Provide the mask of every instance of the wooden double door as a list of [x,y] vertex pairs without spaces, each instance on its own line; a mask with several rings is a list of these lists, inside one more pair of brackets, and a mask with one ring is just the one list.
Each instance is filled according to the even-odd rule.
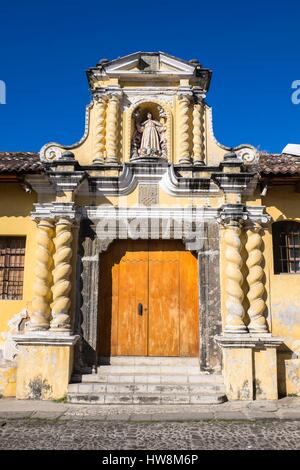
[[185,251],[181,241],[139,241],[127,240],[114,242],[108,251],[101,255],[100,265],[99,306],[100,311],[98,351],[100,356],[130,355],[137,356],[198,356],[199,347],[198,326],[198,304],[197,259],[191,252]]

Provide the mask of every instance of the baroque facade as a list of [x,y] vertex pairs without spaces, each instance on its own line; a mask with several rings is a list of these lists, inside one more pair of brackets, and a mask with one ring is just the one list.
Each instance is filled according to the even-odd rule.
[[[0,153],[0,248],[1,252],[0,341],[0,394],[20,398],[59,399],[68,396],[70,401],[168,403],[214,403],[229,400],[275,399],[279,396],[300,395],[300,304],[299,295],[300,251],[300,158],[285,154],[273,155],[263,154],[249,144],[230,148],[218,143],[213,134],[211,109],[206,101],[212,73],[196,60],[185,61],[163,53],[139,52],[110,61],[104,59],[86,73],[93,98],[86,110],[86,126],[83,138],[71,147],[52,142],[43,146],[40,153]],[[143,373],[144,384],[137,381]],[[114,377],[109,388],[109,377]]]

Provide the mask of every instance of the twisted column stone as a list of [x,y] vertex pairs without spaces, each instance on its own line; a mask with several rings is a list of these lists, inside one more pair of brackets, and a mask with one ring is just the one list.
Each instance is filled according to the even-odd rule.
[[54,256],[53,285],[52,289],[53,295],[52,313],[51,330],[60,331],[68,331],[71,327],[70,315],[69,311],[71,302],[70,298],[71,286],[71,280],[70,280],[72,268],[71,264],[72,254],[72,222],[65,218],[60,218],[56,224],[56,236],[54,242],[56,250]]
[[104,98],[100,98],[99,100],[95,102],[95,121],[94,136],[93,155],[94,153],[93,163],[100,163],[100,164],[104,163],[105,155],[105,132],[106,110],[106,103]]
[[178,97],[179,100],[178,105],[178,147],[179,163],[184,164],[191,164],[191,159],[189,149],[189,116],[190,96],[185,94],[179,94]]
[[242,258],[240,254],[241,245],[240,236],[241,230],[238,222],[231,221],[230,223],[226,225],[224,238],[226,245],[225,251],[226,267],[225,271],[227,279],[226,284],[226,294],[227,292],[226,307],[227,313],[225,329],[225,333],[247,333],[247,329],[244,323],[244,310],[242,302],[243,302],[244,294],[242,289],[243,277],[241,270],[242,266]]
[[247,279],[249,290],[247,295],[250,306],[248,310],[250,321],[248,328],[251,333],[264,333],[268,332],[266,320],[264,313],[266,306],[263,296],[265,289],[262,280],[264,273],[263,269],[261,265],[263,260],[263,255],[261,247],[262,245],[261,227],[259,224],[255,224],[247,229],[247,238],[246,249],[248,254],[248,258],[246,262],[249,272]]
[[119,107],[120,97],[118,93],[110,95],[107,108],[106,131],[106,145],[107,159],[107,163],[118,163],[118,153],[119,137],[118,133],[119,129]]
[[197,104],[194,104],[193,113],[193,152],[194,162],[197,162],[201,160],[201,106],[199,103],[195,103]]
[[50,312],[50,304],[52,299],[51,286],[52,277],[51,273],[53,245],[52,239],[54,234],[54,224],[50,220],[42,219],[38,221],[37,230],[37,238],[36,265],[34,270],[35,278],[33,286],[33,291],[32,310],[28,327],[30,331],[46,330],[49,328]]
[[204,107],[202,103],[195,103],[193,111],[193,155],[195,164],[204,164],[205,156],[204,123]]

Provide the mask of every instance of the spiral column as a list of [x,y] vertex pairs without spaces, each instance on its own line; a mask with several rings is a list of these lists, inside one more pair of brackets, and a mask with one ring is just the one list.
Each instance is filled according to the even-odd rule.
[[190,96],[186,94],[178,94],[178,126],[177,130],[178,134],[178,149],[179,163],[184,164],[190,164],[191,162],[190,152],[189,145],[189,114],[190,100]]
[[204,124],[204,108],[203,103],[199,102],[195,103],[193,111],[193,155],[195,164],[204,164],[205,156],[205,142],[204,131],[205,133]]
[[72,222],[65,218],[60,218],[56,224],[56,236],[54,240],[55,248],[53,278],[53,285],[52,289],[53,295],[52,313],[51,330],[60,331],[69,331],[71,327],[70,314],[70,306],[71,302],[70,298],[71,286],[71,280],[70,280],[72,268],[71,264],[72,254]]
[[95,103],[95,118],[94,116],[95,121],[94,134],[93,157],[93,164],[97,163],[101,164],[104,163],[105,155],[105,131],[106,109],[106,103],[104,98],[99,98]]
[[247,279],[249,290],[247,295],[250,306],[248,310],[248,314],[250,319],[250,323],[248,326],[250,333],[264,333],[268,332],[266,320],[264,313],[266,306],[263,296],[265,291],[264,285],[262,281],[264,274],[262,266],[263,257],[262,248],[262,243],[261,228],[260,224],[257,223],[247,229],[247,238],[246,249],[248,254],[248,258],[246,262],[249,272]]
[[51,274],[52,260],[53,244],[52,240],[54,233],[54,225],[52,221],[44,219],[38,220],[37,231],[37,240],[36,263],[35,270],[34,268],[35,280],[33,286],[33,291],[32,310],[28,327],[28,329],[32,331],[45,330],[49,328],[50,310],[50,305],[52,297],[51,288],[51,284],[52,278]]
[[193,113],[193,154],[194,162],[199,162],[201,158],[201,106],[199,103],[195,103],[197,104],[194,104]]
[[119,114],[120,96],[118,93],[114,93],[109,95],[109,99],[107,108],[106,129],[106,145],[107,159],[107,163],[118,163],[118,156],[119,134]]
[[240,254],[241,246],[240,235],[241,231],[239,222],[232,221],[226,225],[224,239],[226,245],[225,250],[226,269],[225,269],[227,281],[226,282],[226,294],[227,292],[226,307],[227,313],[225,329],[225,333],[247,333],[247,329],[244,323],[244,309],[242,304],[244,296],[242,288],[243,278],[241,269],[242,267],[242,258]]

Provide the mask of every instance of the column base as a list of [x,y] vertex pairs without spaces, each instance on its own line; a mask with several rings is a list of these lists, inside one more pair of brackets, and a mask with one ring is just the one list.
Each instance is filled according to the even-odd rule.
[[19,351],[17,361],[18,365],[17,370],[17,375],[16,398],[21,399],[38,399],[47,400],[60,399],[66,396],[73,366],[73,354],[74,346],[79,338],[79,335],[73,335],[69,332],[62,332],[56,333],[48,331],[44,332],[28,332],[25,334],[14,335],[13,339],[17,343]]
[[190,165],[192,164],[192,160],[191,157],[188,156],[184,156],[179,158],[179,164],[184,165]]
[[104,163],[104,159],[102,158],[95,158],[92,162],[93,165],[103,165]]
[[225,329],[224,334],[227,335],[246,334],[249,334],[247,327],[245,325],[242,325],[238,326],[231,326],[225,327]]
[[250,334],[253,335],[272,335],[269,332],[267,327],[256,328],[252,328],[249,324],[248,326],[248,329]]
[[47,331],[49,328],[49,324],[39,325],[33,325],[31,326],[29,322],[29,325],[27,327],[27,331],[34,332],[43,331]]
[[257,399],[261,400],[278,399],[277,376],[277,361],[276,348],[281,345],[283,341],[281,338],[273,337],[269,334],[265,335],[225,335],[216,336],[215,340],[222,349],[223,359],[223,372],[226,391],[228,400],[250,400]]
[[118,158],[116,157],[110,156],[112,157],[107,157],[106,162],[108,164],[118,164]]

